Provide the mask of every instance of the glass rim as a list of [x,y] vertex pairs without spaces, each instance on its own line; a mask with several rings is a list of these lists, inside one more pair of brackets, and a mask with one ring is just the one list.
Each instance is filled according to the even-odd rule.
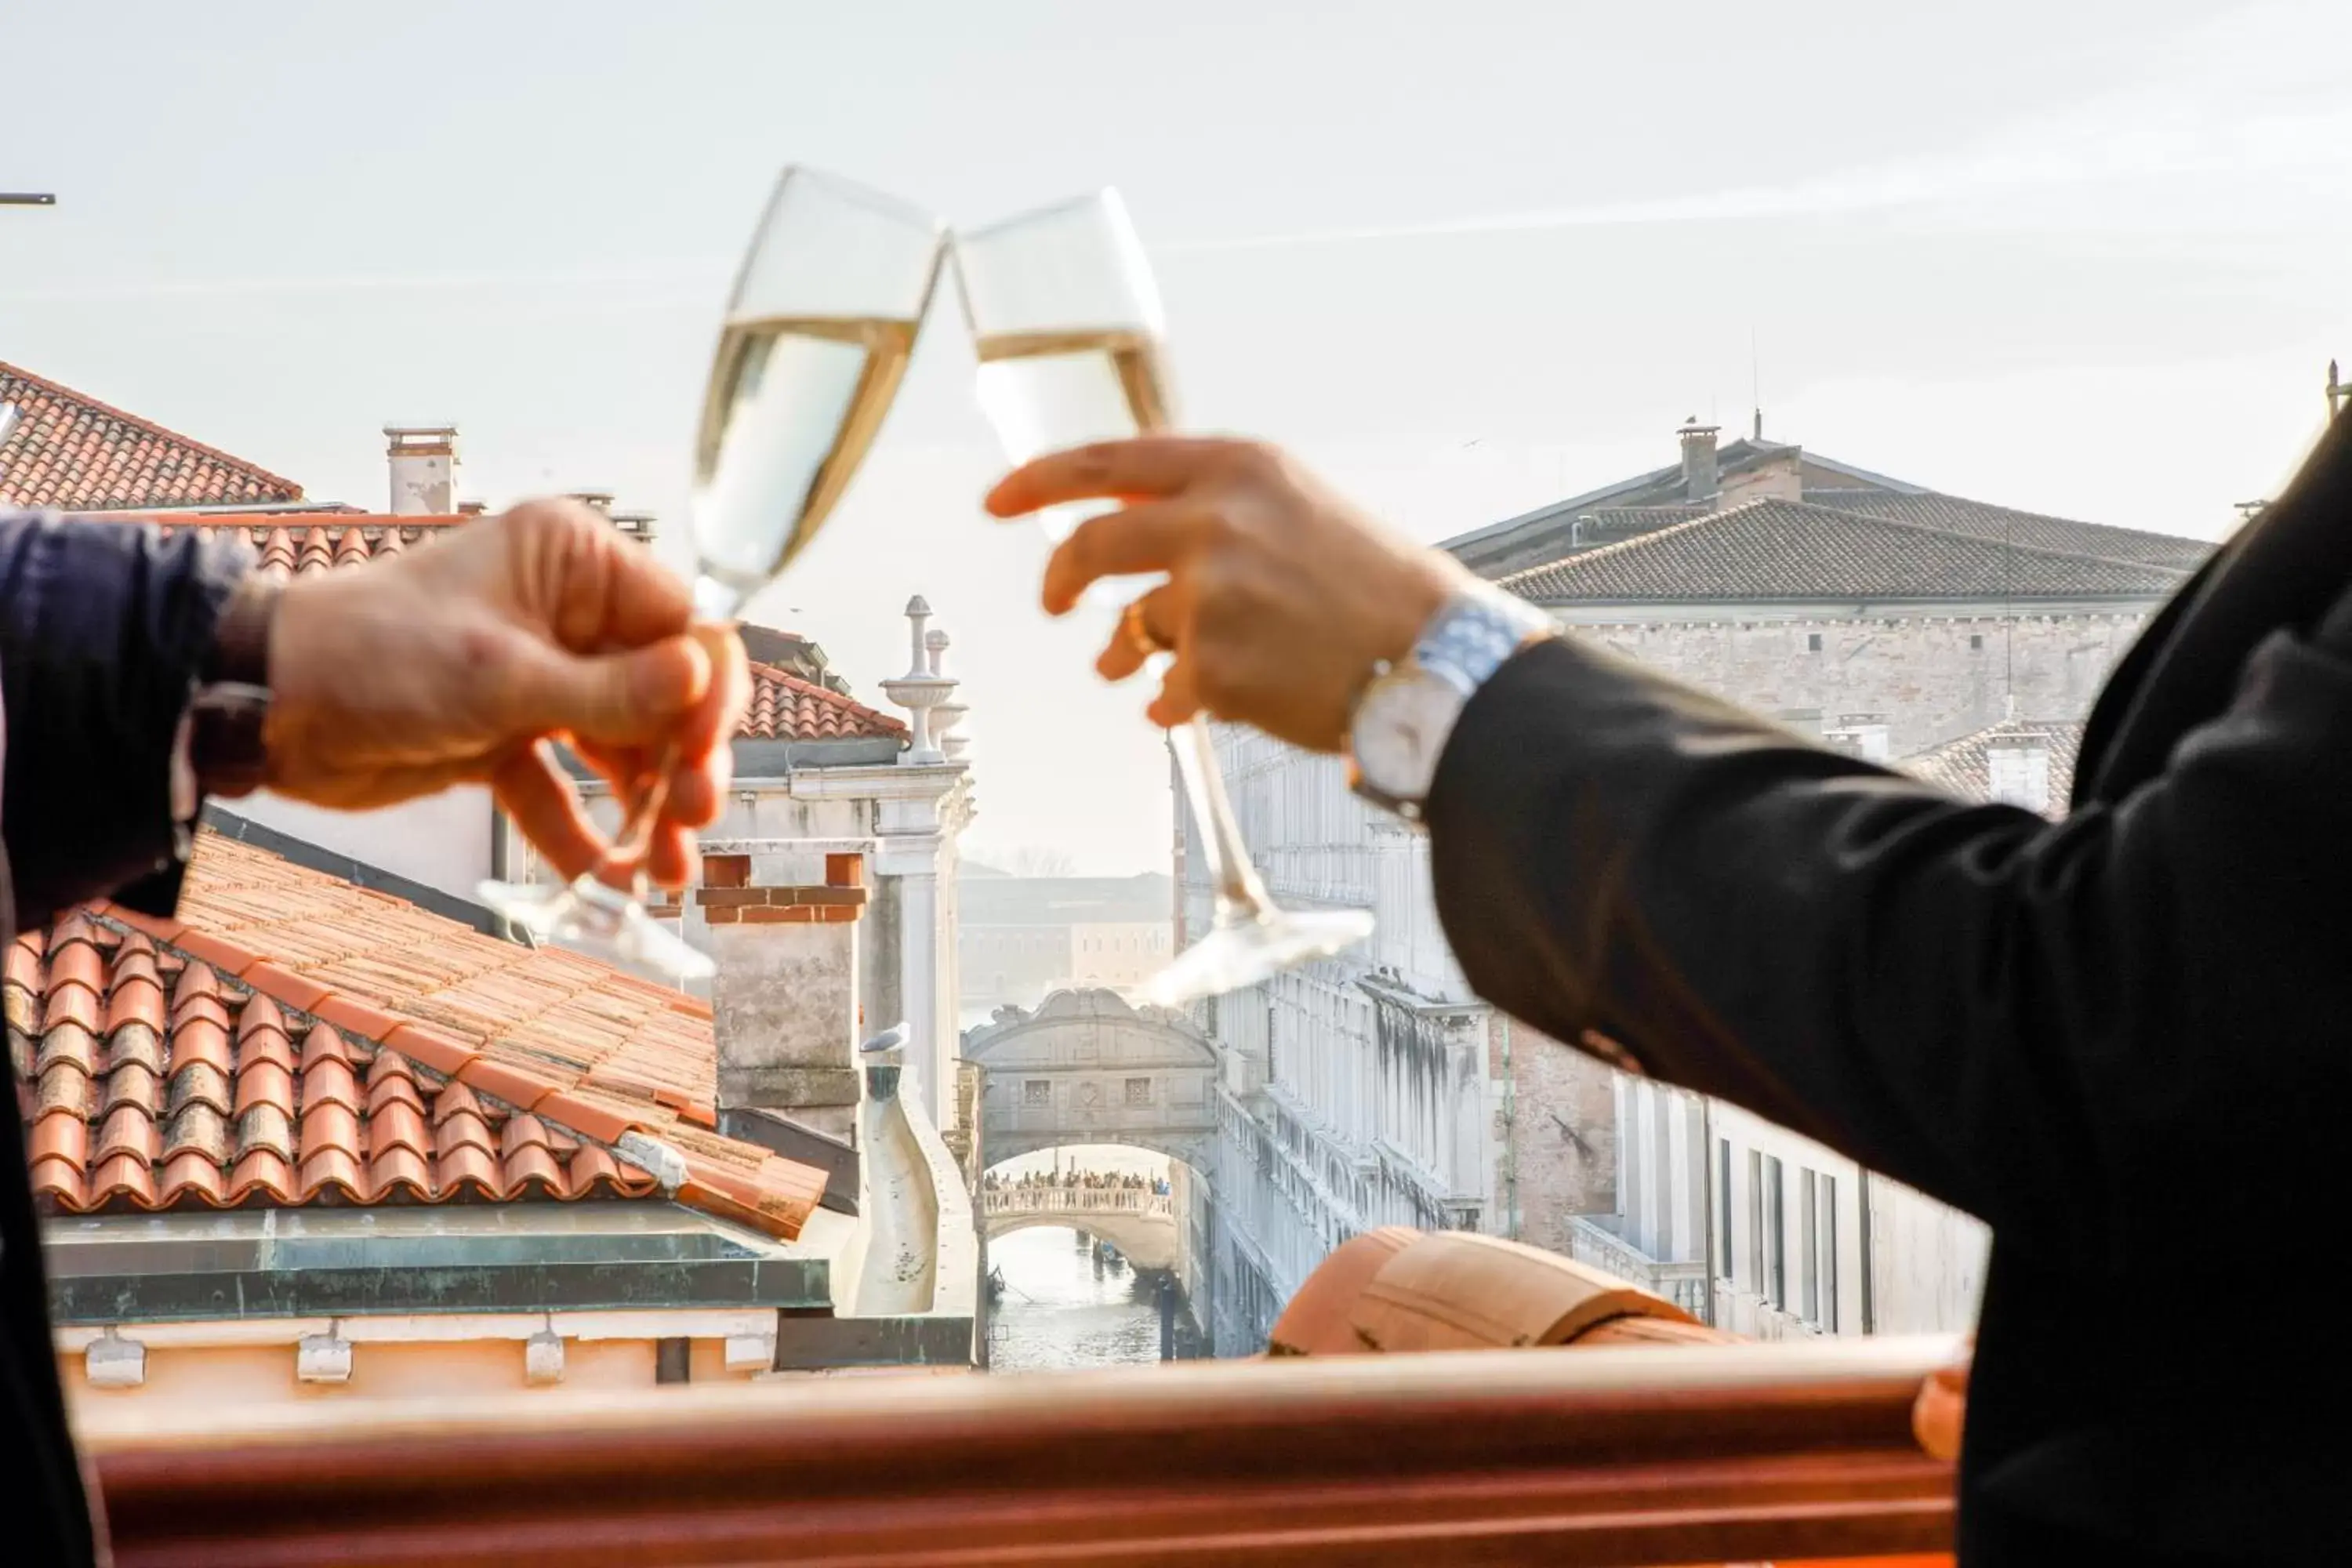
[[926,310],[936,288],[950,230],[944,217],[908,200],[808,163],[787,163],[770,186],[750,241],[744,248],[727,291],[725,310],[730,316],[741,304],[747,286],[766,247],[782,204],[795,182],[824,190],[880,218],[897,222],[911,232],[920,229],[929,245],[929,271],[922,298]]
[[759,230],[764,232],[782,195],[796,180],[823,188],[885,216],[905,221],[910,227],[923,227],[936,237],[948,227],[943,216],[912,200],[811,164],[793,163],[782,166],[770,188],[770,196],[762,210]]
[[1103,186],[1092,192],[1029,209],[978,227],[956,226],[950,235],[951,244],[967,240],[983,241],[1001,237],[1003,233],[1046,219],[1089,208],[1103,208],[1108,216],[1131,235],[1133,231],[1132,222],[1118,186]]

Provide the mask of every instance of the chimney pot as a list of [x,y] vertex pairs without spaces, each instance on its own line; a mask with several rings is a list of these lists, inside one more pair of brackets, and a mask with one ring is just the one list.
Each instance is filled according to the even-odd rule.
[[2044,734],[2021,731],[1991,736],[1987,743],[1988,795],[1992,802],[2016,805],[2046,816],[2051,807],[2049,742]]
[[401,516],[449,515],[456,512],[457,426],[447,425],[405,426],[385,426],[390,488],[389,513]]
[[1684,487],[1686,502],[1696,503],[1712,502],[1719,493],[1717,451],[1718,426],[1699,424],[1692,416],[1678,430]]

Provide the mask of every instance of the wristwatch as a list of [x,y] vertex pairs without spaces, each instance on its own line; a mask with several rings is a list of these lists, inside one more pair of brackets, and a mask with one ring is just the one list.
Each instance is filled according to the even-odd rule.
[[1531,642],[1558,634],[1556,626],[1542,611],[1505,591],[1481,583],[1465,588],[1442,605],[1423,628],[1406,661],[1381,665],[1357,703],[1349,731],[1348,763],[1350,785],[1357,795],[1410,821],[1418,822],[1446,743],[1467,701],[1503,664]]
[[174,780],[175,808],[184,781],[196,800],[188,801],[185,820],[194,815],[196,801],[208,795],[233,798],[251,793],[265,782],[267,769],[266,724],[270,706],[269,636],[278,595],[278,583],[257,571],[239,583],[216,623],[214,643],[198,671],[197,682],[184,723],[186,744],[177,753],[185,758],[187,778]]

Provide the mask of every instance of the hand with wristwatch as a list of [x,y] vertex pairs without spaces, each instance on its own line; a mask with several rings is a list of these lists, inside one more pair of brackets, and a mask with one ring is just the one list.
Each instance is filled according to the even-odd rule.
[[1149,709],[1153,721],[1172,726],[1203,711],[1311,750],[1346,754],[1352,785],[1365,799],[1418,823],[1446,742],[1472,697],[1517,650],[1557,631],[1542,611],[1474,576],[1448,556],[1401,539],[1275,450],[1252,442],[1156,436],[1050,455],[1018,470],[992,491],[986,505],[1001,518],[1076,500],[1118,499],[1127,506],[1082,523],[1049,561],[1043,596],[1049,613],[1066,614],[1099,577],[1166,573],[1168,581],[1134,602],[1097,665],[1106,679],[1123,679],[1166,654],[1160,691]]

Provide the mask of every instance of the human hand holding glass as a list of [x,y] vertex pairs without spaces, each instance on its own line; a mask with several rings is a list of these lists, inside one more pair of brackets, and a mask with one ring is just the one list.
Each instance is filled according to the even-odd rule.
[[[699,419],[688,527],[696,555],[693,599],[698,618],[727,622],[808,546],[840,500],[890,406],[938,276],[942,226],[937,218],[877,192],[799,166],[778,179],[730,297]],[[647,915],[642,903],[646,854],[676,763],[666,756],[645,781],[603,862],[561,889],[486,881],[478,893],[491,909],[540,939],[559,941],[681,981],[708,978],[712,962]],[[626,892],[607,879],[616,870],[630,875],[635,890]]]
[[[951,237],[949,247],[979,361],[979,399],[1011,461],[1024,464],[1047,451],[1166,429],[1172,418],[1164,363],[1162,314],[1150,267],[1117,192],[1105,192]],[[1372,916],[1360,910],[1285,910],[1274,904],[1251,861],[1218,770],[1213,736],[1203,723],[1186,722],[1171,738],[1214,890],[1213,928],[1145,986],[1146,1001],[1172,1007],[1259,983],[1297,964],[1341,951],[1370,934]],[[1053,505],[1036,514],[1057,543],[1100,506]],[[1087,601],[1098,611],[1114,602],[1096,588]]]

